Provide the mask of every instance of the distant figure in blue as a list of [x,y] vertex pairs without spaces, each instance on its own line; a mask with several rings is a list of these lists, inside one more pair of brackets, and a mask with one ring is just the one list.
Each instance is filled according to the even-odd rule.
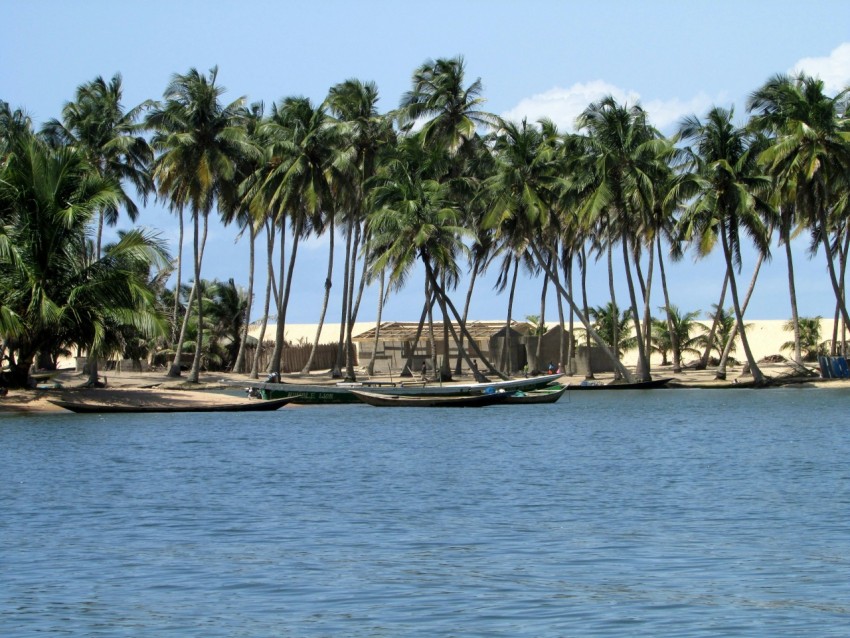
[[550,361],[549,365],[548,366],[548,373],[550,374],[554,374],[556,369],[554,363]]

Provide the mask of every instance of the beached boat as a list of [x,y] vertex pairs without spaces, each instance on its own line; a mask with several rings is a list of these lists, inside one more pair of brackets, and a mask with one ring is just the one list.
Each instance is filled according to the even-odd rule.
[[526,392],[522,391],[518,391],[508,396],[506,403],[511,404],[537,404],[554,403],[558,401],[567,390],[567,386],[557,384]]
[[642,381],[631,383],[624,382],[608,383],[596,383],[584,381],[579,384],[568,384],[567,389],[571,391],[574,390],[643,390],[664,388],[673,379],[669,378],[663,378],[659,379],[654,379],[650,381]]
[[96,402],[49,400],[53,404],[76,413],[162,413],[185,412],[232,412],[255,411],[273,411],[293,401],[294,397],[288,397],[272,400],[257,400],[218,404],[173,404],[169,403],[157,404],[111,404]]
[[[296,397],[293,403],[356,403],[360,401],[352,391],[361,391],[384,395],[413,397],[424,396],[455,396],[476,395],[491,391],[505,390],[506,392],[529,391],[547,386],[560,378],[562,374],[553,374],[511,380],[480,383],[466,383],[426,384],[406,382],[381,382],[367,381],[356,383],[342,383],[334,385],[321,385],[294,383],[255,382],[246,384],[249,388],[256,389],[263,398],[271,399],[287,397]],[[224,382],[230,385],[245,387],[245,382]]]
[[441,396],[399,396],[352,390],[352,394],[360,401],[369,405],[379,407],[430,407],[434,408],[451,407],[455,408],[466,407],[483,407],[506,402],[512,394],[503,391],[471,395]]

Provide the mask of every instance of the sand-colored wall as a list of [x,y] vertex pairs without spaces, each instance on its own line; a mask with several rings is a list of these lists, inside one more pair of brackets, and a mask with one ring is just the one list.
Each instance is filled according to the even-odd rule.
[[[757,360],[769,355],[782,354],[788,358],[789,353],[781,350],[782,344],[793,339],[793,333],[783,330],[786,320],[746,320],[749,327],[747,333],[750,345]],[[287,340],[296,343],[303,339],[305,343],[312,343],[316,332],[317,324],[287,324],[285,330]],[[332,343],[338,340],[340,327],[338,323],[325,323],[319,343]],[[821,334],[822,340],[832,339],[833,319],[821,319]],[[374,327],[374,322],[356,322],[352,334],[357,335]],[[624,362],[628,365],[635,365],[637,358],[637,350],[625,353]],[[270,341],[274,339],[275,326],[271,324],[267,327],[265,339]],[[743,355],[739,338],[737,343],[736,358],[742,361]],[[260,326],[252,326],[249,332],[252,336],[258,336]],[[660,361],[660,355],[654,355],[653,362]],[[710,327],[710,322],[702,321],[705,326]],[[686,362],[690,358],[686,356]]]
[[[780,354],[790,359],[794,352],[780,350],[784,342],[793,341],[793,332],[783,330],[787,320],[744,320],[748,327],[746,331],[749,344],[757,361],[767,356]],[[831,340],[834,321],[831,319],[821,319],[821,341]],[[624,360],[625,365],[635,365],[637,361],[637,350],[625,353]],[[739,361],[744,361],[744,354],[741,345],[740,337],[737,338],[734,356]],[[653,363],[660,360],[660,355],[653,355]],[[700,321],[705,327],[710,328],[710,322]],[[685,362],[696,357],[685,355]]]

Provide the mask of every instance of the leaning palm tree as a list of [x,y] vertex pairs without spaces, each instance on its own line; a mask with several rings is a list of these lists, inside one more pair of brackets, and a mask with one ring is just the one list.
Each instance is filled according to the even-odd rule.
[[[488,370],[494,371],[492,365],[486,358],[461,322],[461,318],[440,280],[456,278],[458,255],[468,250],[463,242],[471,233],[460,224],[462,217],[450,201],[448,188],[434,179],[423,179],[420,168],[403,158],[390,163],[380,177],[372,195],[369,224],[372,230],[367,247],[370,268],[375,275],[386,269],[391,284],[400,285],[407,279],[418,261],[424,266],[427,286],[432,291],[445,317],[451,312],[470,346]],[[470,369],[476,368],[451,327],[460,352]]]
[[736,274],[741,262],[741,248],[740,231],[746,232],[762,255],[769,253],[769,233],[765,220],[774,214],[767,201],[771,181],[758,170],[756,159],[762,148],[759,139],[732,124],[733,112],[716,106],[710,110],[704,122],[696,117],[685,118],[680,127],[679,134],[682,139],[694,145],[688,148],[687,172],[681,175],[669,196],[691,198],[692,202],[684,212],[680,222],[681,236],[696,246],[699,256],[707,255],[719,240],[722,247],[738,330],[750,370],[756,385],[764,385],[766,381],[753,356],[746,334],[741,301],[739,297]]
[[540,238],[548,235],[549,231],[557,231],[561,225],[553,204],[563,184],[559,176],[560,159],[551,146],[547,145],[535,127],[505,123],[502,136],[497,138],[498,162],[495,174],[484,183],[488,210],[482,222],[484,227],[495,229],[497,236],[511,237],[514,242],[524,242],[538,267],[542,268],[560,294],[568,303],[591,337],[610,359],[620,374],[630,380],[634,379],[602,338],[591,326],[589,318],[579,308],[557,277],[545,255],[546,248],[541,245]]
[[[181,217],[184,207],[189,207],[193,221],[194,282],[200,282],[204,247],[209,214],[217,204],[223,185],[235,176],[238,157],[251,152],[242,123],[244,97],[223,105],[220,100],[225,89],[217,84],[218,68],[214,66],[207,76],[192,68],[185,74],[175,74],[164,91],[164,103],[156,106],[147,118],[147,125],[154,130],[152,144],[159,153],[154,164],[153,173],[159,195],[168,200]],[[168,375],[180,376],[180,362],[188,317],[187,312],[176,348],[175,359]],[[201,350],[199,341],[196,347],[188,382],[198,382]],[[198,302],[198,321],[203,326],[202,304]],[[201,233],[202,222],[204,231],[202,240]]]
[[144,202],[153,188],[149,167],[153,157],[152,151],[142,132],[144,125],[141,121],[142,113],[152,105],[149,100],[127,110],[122,103],[123,90],[121,74],[115,74],[108,83],[100,76],[77,87],[75,101],[66,103],[62,108],[62,120],[51,119],[43,126],[43,133],[54,145],[71,145],[81,150],[94,170],[102,176],[114,179],[119,185],[120,194],[118,204],[106,206],[98,214],[96,237],[96,254],[100,254],[104,222],[113,227],[117,222],[120,208],[124,208],[129,218],[135,222],[139,213],[138,206],[123,187],[124,182],[131,183]]

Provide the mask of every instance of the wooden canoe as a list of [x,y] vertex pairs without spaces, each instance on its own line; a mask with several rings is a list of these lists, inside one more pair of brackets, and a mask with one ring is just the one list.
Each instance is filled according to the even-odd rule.
[[473,395],[449,396],[403,396],[382,394],[352,390],[352,394],[364,403],[378,407],[482,407],[506,402],[512,394],[505,392],[496,392]]
[[509,396],[505,403],[512,404],[538,404],[553,403],[557,402],[566,391],[568,386],[557,385],[528,392],[517,392]]
[[178,405],[170,404],[146,405],[112,404],[55,400],[49,400],[53,404],[76,413],[162,413],[185,412],[231,412],[254,411],[271,411],[276,410],[292,401],[293,397],[280,398],[282,399],[245,401],[236,403],[208,404],[191,404],[187,403]]

